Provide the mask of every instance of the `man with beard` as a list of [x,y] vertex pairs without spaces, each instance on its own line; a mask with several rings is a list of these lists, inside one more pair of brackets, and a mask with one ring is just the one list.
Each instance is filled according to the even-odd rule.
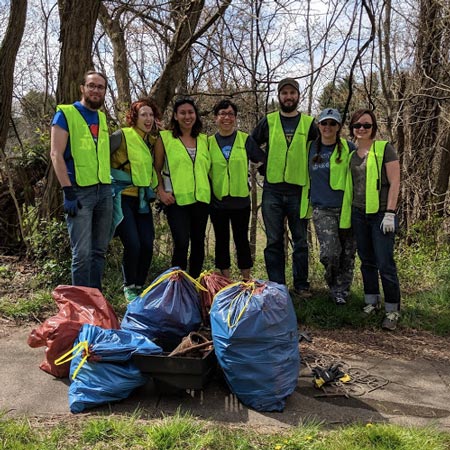
[[72,255],[72,285],[94,287],[100,289],[107,249],[110,237],[113,207],[110,173],[109,136],[105,114],[99,110],[104,103],[107,81],[104,75],[95,71],[88,71],[83,78],[83,82],[80,86],[81,100],[71,105],[58,105],[57,110],[52,122],[51,141],[51,158],[56,175],[63,190],[65,215],[71,243]]
[[292,78],[285,78],[278,83],[278,97],[280,110],[269,114],[258,123],[252,134],[255,141],[261,146],[265,145],[267,159],[262,199],[262,211],[267,241],[264,253],[266,268],[269,280],[286,285],[284,241],[286,218],[292,236],[293,246],[293,260],[292,267],[294,287],[294,292],[304,298],[310,297],[308,277],[308,260],[307,219],[301,219],[299,214],[302,188],[306,183],[308,172],[308,150],[310,143],[317,138],[317,128],[312,117],[298,112],[297,108],[300,98],[298,82]]

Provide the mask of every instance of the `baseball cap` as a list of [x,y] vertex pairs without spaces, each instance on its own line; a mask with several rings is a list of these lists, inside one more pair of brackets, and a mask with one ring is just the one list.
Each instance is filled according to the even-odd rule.
[[288,85],[289,85],[293,87],[299,92],[299,85],[297,81],[293,78],[283,78],[278,84],[278,92],[280,92],[282,88]]
[[318,118],[319,123],[327,119],[332,119],[339,123],[340,125],[342,124],[342,120],[341,115],[337,109],[329,108],[323,110],[320,114]]

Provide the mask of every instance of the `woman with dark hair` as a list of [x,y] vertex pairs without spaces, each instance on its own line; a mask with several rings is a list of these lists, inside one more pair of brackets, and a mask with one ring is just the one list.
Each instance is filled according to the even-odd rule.
[[382,324],[382,329],[395,330],[400,316],[400,289],[396,266],[393,255],[395,232],[397,227],[396,211],[400,185],[400,168],[398,156],[392,145],[386,141],[375,140],[378,127],[376,118],[372,110],[362,109],[354,113],[350,121],[350,135],[356,140],[357,150],[351,154],[345,192],[343,218],[347,227],[351,225],[356,238],[358,255],[360,256],[365,298],[364,313],[372,314],[381,308],[381,299],[379,285],[379,276],[383,287],[385,306],[385,314]]
[[201,273],[204,259],[204,245],[209,206],[211,194],[208,176],[211,163],[208,145],[207,136],[201,132],[202,126],[197,107],[191,98],[179,98],[174,104],[169,130],[160,132],[160,136],[155,145],[155,166],[159,182],[157,192],[162,204],[167,205],[165,209],[174,244],[173,256],[171,264],[186,271],[188,264],[188,253],[190,244],[189,269],[189,274],[196,279]]
[[307,217],[309,206],[312,206],[312,216],[320,248],[320,260],[325,269],[325,279],[329,288],[331,297],[337,305],[345,305],[353,278],[354,263],[356,248],[352,231],[348,229],[343,229],[339,227],[348,164],[349,152],[355,150],[354,144],[340,137],[342,122],[341,114],[336,109],[328,108],[322,111],[318,118],[319,135],[316,140],[312,142],[309,153],[309,186],[303,189],[301,207],[301,217]]
[[250,270],[253,264],[248,236],[248,230],[251,210],[248,180],[248,170],[249,160],[257,163],[265,162],[265,154],[248,134],[236,129],[237,115],[237,107],[231,100],[225,99],[219,101],[214,107],[214,116],[218,131],[213,135],[209,137],[209,147],[211,158],[211,165],[210,176],[212,188],[212,196],[210,212],[210,216],[215,235],[215,265],[225,277],[230,278],[230,268],[231,264],[230,251],[230,224],[233,231],[233,236],[237,257],[237,264],[243,280],[250,279]]
[[128,186],[120,191],[121,199],[122,219],[116,229],[116,233],[120,238],[124,247],[122,266],[125,297],[129,302],[142,292],[152,260],[154,235],[154,229],[152,213],[149,202],[154,200],[155,195],[151,188],[155,188],[158,181],[153,165],[153,146],[158,135],[158,128],[161,117],[159,109],[152,99],[146,98],[132,103],[126,115],[126,122],[128,126],[113,133],[110,138],[112,176],[114,180],[114,185]]

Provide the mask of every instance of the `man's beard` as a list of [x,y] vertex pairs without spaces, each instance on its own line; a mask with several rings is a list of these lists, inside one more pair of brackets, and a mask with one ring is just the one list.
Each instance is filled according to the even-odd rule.
[[86,104],[87,107],[94,110],[98,110],[99,109],[103,106],[104,102],[104,98],[101,99],[97,101],[94,101],[90,99],[87,97],[85,97],[84,100]]
[[280,102],[280,107],[281,111],[286,113],[290,113],[296,110],[298,106],[299,102],[299,100],[296,101],[291,104],[293,105],[286,105]]

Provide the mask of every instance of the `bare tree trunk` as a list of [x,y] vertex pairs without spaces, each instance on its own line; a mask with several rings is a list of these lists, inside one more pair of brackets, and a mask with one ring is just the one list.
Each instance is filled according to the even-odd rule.
[[[93,69],[92,54],[92,43],[101,0],[58,0],[61,27],[60,32],[61,51],[56,98],[57,103],[72,103],[80,98],[80,86],[84,74],[88,69]],[[44,192],[39,213],[41,217],[53,217],[60,210],[60,196],[57,180],[50,161],[48,168],[47,185]]]
[[200,17],[205,1],[203,0],[172,0],[173,12],[173,16],[176,27],[175,33],[172,40],[169,44],[170,48],[169,56],[161,75],[153,86],[150,93],[162,111],[166,109],[173,97],[182,80],[186,78],[186,63],[192,43],[208,29],[214,22],[220,18],[231,3],[232,0],[223,0],[215,12],[201,28],[197,30]]
[[122,13],[127,9],[123,5],[116,11],[114,17],[109,15],[107,8],[102,3],[99,10],[99,19],[106,33],[110,39],[113,47],[113,58],[114,72],[117,89],[117,96],[113,95],[113,105],[116,117],[120,117],[124,113],[131,103],[129,76],[129,67],[126,44],[124,36],[124,31],[121,26],[120,20]]
[[432,211],[430,206],[433,202],[431,196],[432,188],[434,184],[433,162],[439,142],[440,126],[440,117],[443,93],[441,83],[444,75],[442,69],[446,57],[442,54],[444,29],[442,20],[443,4],[440,0],[420,0],[418,36],[416,51],[415,75],[411,82],[411,98],[409,114],[409,147],[404,159],[404,169],[408,183],[406,188],[405,195],[409,213],[408,223],[413,223],[419,220],[427,219]]
[[[24,31],[27,9],[27,0],[11,0],[10,15],[6,32],[0,48],[0,150],[0,155],[4,169],[0,168],[0,174],[2,179],[7,179],[9,193],[13,200],[16,209],[18,224],[20,229],[23,242],[27,245],[26,237],[24,232],[20,205],[17,199],[12,180],[12,170],[9,164],[5,149],[11,116],[13,86],[15,62]],[[6,237],[6,233],[1,235]]]

